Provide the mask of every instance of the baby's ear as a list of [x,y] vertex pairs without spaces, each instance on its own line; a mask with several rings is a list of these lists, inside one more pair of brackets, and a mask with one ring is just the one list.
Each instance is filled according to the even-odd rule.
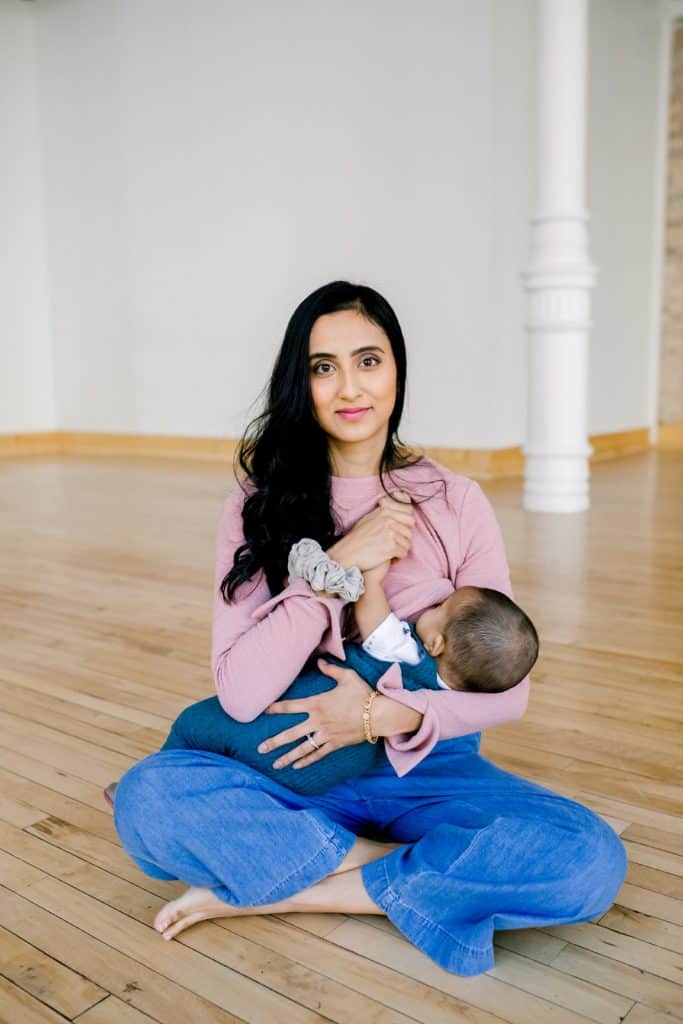
[[425,647],[430,654],[434,657],[438,657],[445,651],[445,641],[442,633],[436,633],[425,645]]

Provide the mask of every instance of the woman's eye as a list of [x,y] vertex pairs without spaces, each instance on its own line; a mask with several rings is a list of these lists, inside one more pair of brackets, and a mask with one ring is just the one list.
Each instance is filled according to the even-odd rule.
[[320,374],[319,372],[323,367],[332,368],[332,364],[326,363],[318,363],[314,368],[313,372],[319,375],[327,375],[325,374]]
[[368,360],[372,361],[370,365],[374,365],[379,364],[380,360],[375,356],[371,355],[365,357],[362,361],[363,364],[367,364]]

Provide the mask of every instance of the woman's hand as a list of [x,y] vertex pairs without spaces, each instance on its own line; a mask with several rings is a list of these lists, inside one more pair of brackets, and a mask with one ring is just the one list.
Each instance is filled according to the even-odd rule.
[[[303,767],[321,759],[334,750],[365,741],[362,718],[364,700],[373,689],[353,670],[341,667],[318,658],[317,665],[320,671],[336,680],[337,685],[331,690],[306,698],[275,702],[265,709],[266,714],[289,713],[309,713],[306,720],[264,741],[257,749],[264,753],[301,738],[304,742],[285,754],[275,763],[275,767],[283,767],[294,763],[295,768]],[[305,737],[309,733],[313,736],[320,749],[315,750]]]
[[327,554],[346,569],[356,565],[362,572],[373,569],[389,560],[401,559],[406,556],[411,547],[415,518],[410,497],[406,492],[394,491],[392,497],[384,497],[378,503],[376,508],[358,521],[348,533],[328,549]]

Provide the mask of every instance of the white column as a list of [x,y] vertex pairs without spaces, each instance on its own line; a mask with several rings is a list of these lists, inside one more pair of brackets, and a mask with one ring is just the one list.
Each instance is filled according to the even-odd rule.
[[592,452],[587,436],[588,346],[590,326],[590,291],[594,284],[596,268],[588,260],[588,214],[585,201],[585,157],[587,58],[587,0],[540,0],[538,88],[538,200],[536,216],[532,219],[530,261],[524,277],[528,298],[529,347],[525,468],[524,508],[561,513],[585,510],[589,505],[589,457]]

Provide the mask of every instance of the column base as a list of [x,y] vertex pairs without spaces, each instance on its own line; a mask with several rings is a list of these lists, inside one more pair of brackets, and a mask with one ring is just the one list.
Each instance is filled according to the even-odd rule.
[[592,449],[588,446],[581,446],[578,451],[571,453],[558,453],[530,454],[524,450],[526,456],[523,507],[531,511],[543,511],[555,513],[571,513],[585,511],[590,507],[589,483],[590,475],[589,456]]

